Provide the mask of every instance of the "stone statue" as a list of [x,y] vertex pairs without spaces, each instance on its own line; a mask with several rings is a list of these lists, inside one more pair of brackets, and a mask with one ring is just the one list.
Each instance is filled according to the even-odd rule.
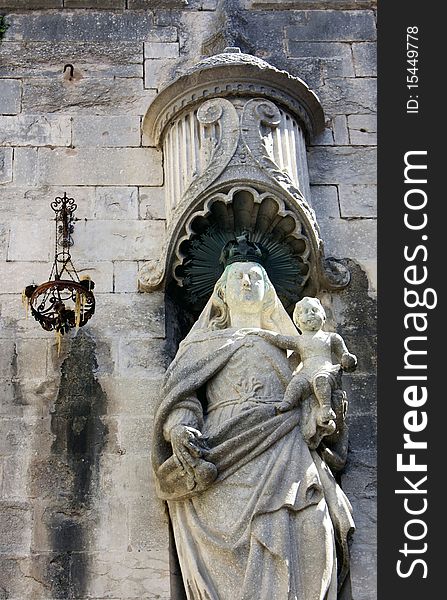
[[[327,422],[322,425],[320,406],[311,393],[299,402],[293,400],[287,411],[280,411],[296,365],[296,355],[284,350],[289,344],[277,344],[280,335],[296,341],[299,334],[282,305],[256,253],[239,256],[234,252],[201,315],[180,347],[166,374],[160,404],[156,415],[152,456],[159,497],[167,500],[186,593],[189,600],[335,600],[349,568],[347,538],[354,526],[349,502],[334,478],[329,465],[341,466],[346,445],[344,423],[345,402],[338,378],[334,408],[337,430],[328,435]],[[311,443],[303,437],[303,428],[316,431]],[[319,332],[322,343],[332,344],[331,334]]]
[[[340,371],[353,372],[357,365],[357,357],[349,352],[343,339],[340,335],[330,332],[325,332],[322,328],[326,320],[326,314],[323,307],[317,298],[305,297],[297,303],[293,315],[293,320],[301,335],[286,336],[259,329],[248,329],[243,331],[261,336],[280,348],[293,350],[300,356],[301,361],[285,391],[284,398],[278,407],[278,412],[284,412],[298,406],[301,401],[313,394],[318,402],[316,423],[310,423],[311,429],[302,427],[302,432],[307,443],[311,444],[316,431],[316,426],[320,427],[327,436],[336,431],[336,414],[332,407],[332,397],[333,391],[340,387],[339,375]],[[332,354],[340,363],[332,364]]]

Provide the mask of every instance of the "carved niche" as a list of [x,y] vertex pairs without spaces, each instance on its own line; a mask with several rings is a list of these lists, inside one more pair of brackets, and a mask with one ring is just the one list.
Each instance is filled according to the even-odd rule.
[[219,262],[220,249],[237,234],[248,230],[251,239],[268,246],[272,264],[266,268],[287,309],[304,295],[316,295],[320,289],[334,290],[343,287],[349,282],[349,270],[335,259],[325,257],[323,242],[311,203],[305,143],[324,128],[324,114],[318,99],[303,81],[251,55],[242,54],[237,48],[229,48],[223,53],[204,60],[161,91],[148,110],[144,122],[144,131],[164,153],[165,195],[167,226],[166,240],[160,257],[144,264],[138,276],[141,291],[150,291],[174,282],[186,291],[186,298],[199,308],[203,307],[223,269]]

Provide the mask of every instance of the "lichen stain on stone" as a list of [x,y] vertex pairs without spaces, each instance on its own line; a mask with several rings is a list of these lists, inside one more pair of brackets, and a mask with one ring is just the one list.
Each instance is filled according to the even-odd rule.
[[49,459],[55,469],[65,468],[60,477],[67,487],[58,490],[57,500],[46,511],[45,520],[51,537],[52,549],[56,553],[48,567],[53,596],[57,598],[71,598],[83,596],[86,588],[87,564],[87,553],[91,533],[94,526],[92,522],[92,508],[99,477],[100,456],[105,444],[108,430],[101,417],[106,413],[107,399],[95,375],[98,366],[95,353],[96,347],[95,341],[81,330],[72,341],[69,354],[62,364],[60,385],[51,420],[51,428],[54,438]]

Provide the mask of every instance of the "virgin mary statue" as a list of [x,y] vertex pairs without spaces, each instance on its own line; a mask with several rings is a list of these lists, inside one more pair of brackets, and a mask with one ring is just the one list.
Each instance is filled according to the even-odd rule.
[[187,600],[337,600],[337,590],[347,574],[347,535],[354,528],[349,502],[334,478],[319,448],[311,449],[302,436],[302,419],[313,419],[312,410],[304,411],[303,405],[282,413],[277,411],[294,368],[294,357],[257,335],[250,335],[248,331],[260,328],[287,335],[299,335],[281,303],[263,267],[251,257],[237,257],[227,265],[200,317],[182,343],[165,376],[161,400],[156,416],[152,457],[159,496],[168,502]]

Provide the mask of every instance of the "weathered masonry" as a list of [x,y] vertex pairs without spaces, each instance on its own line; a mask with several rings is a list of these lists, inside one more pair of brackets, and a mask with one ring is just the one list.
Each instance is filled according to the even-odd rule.
[[[375,562],[375,422],[375,216],[375,108],[375,1],[199,0],[99,0],[93,4],[76,0],[0,1],[0,12],[8,26],[0,39],[0,596],[9,600],[182,598],[167,514],[156,494],[150,462],[153,420],[163,373],[201,308],[201,283],[185,264],[209,227],[224,233],[232,219],[249,228],[246,206],[255,207],[261,224],[277,231],[300,262],[300,295],[318,295],[327,313],[326,329],[340,333],[358,358],[358,370],[343,378],[349,401],[349,447],[346,466],[337,479],[353,506],[357,529],[351,545],[350,587],[339,600],[375,600]],[[86,326],[64,338],[59,356],[54,337],[25,316],[19,296],[25,285],[46,280],[54,251],[54,225],[48,211],[49,202],[66,191],[78,204],[72,254],[78,267],[95,280],[96,313]],[[299,212],[287,196],[296,187],[310,210]],[[298,94],[282,71],[306,82]]]

